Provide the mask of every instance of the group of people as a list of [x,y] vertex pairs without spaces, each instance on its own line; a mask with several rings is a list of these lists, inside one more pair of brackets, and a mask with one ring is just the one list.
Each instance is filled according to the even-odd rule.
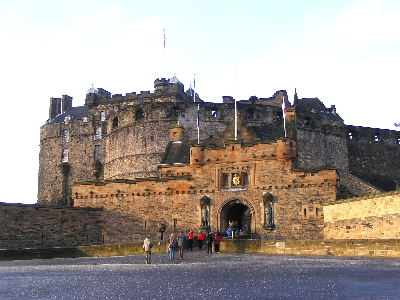
[[[168,245],[169,259],[171,260],[175,259],[175,254],[178,250],[180,259],[183,260],[185,247],[186,248],[191,251],[193,250],[193,242],[195,238],[193,231],[189,230],[190,231],[186,234],[182,231],[178,234],[172,233],[168,239]],[[213,246],[215,253],[220,253],[220,243],[223,237],[218,231],[217,233],[209,232],[206,236],[201,230],[197,236],[197,242],[199,250],[202,250],[204,242],[206,242],[207,253],[213,253]],[[144,250],[146,253],[146,263],[149,264],[151,263],[151,252],[154,244],[149,235],[148,235],[144,241],[143,246]]]

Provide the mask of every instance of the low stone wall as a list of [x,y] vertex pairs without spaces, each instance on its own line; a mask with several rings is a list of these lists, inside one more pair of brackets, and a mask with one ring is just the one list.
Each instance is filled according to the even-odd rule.
[[102,210],[90,208],[74,208],[43,206],[20,204],[14,204],[0,203],[0,249],[37,248],[62,247],[73,247],[79,245],[103,244],[103,233]]
[[[67,258],[70,257],[98,257],[121,256],[144,254],[143,242],[131,242],[133,243],[100,245],[81,246],[66,248],[29,249],[0,250],[0,260],[10,260],[33,259]],[[166,241],[154,241],[153,254],[166,253],[167,251],[167,245]]]
[[400,239],[400,191],[395,191],[371,196],[352,198],[336,203],[329,205],[324,205],[324,239]]
[[298,240],[276,241],[242,240],[223,240],[221,247],[221,252],[236,253],[257,253],[268,254],[291,255],[321,255],[344,256],[361,256],[384,257],[400,257],[400,240]]
[[[226,253],[237,253],[279,255],[318,255],[341,256],[357,256],[380,257],[400,257],[400,240],[293,240],[283,241],[237,240],[224,239],[221,244],[221,252]],[[142,246],[143,242],[131,242],[133,243],[86,246],[82,246],[67,248],[29,249],[0,250],[0,260],[30,259],[39,258],[44,259],[60,257],[97,257],[120,256],[144,254]],[[166,241],[155,241],[155,245],[153,249],[153,254],[166,254],[168,249]]]

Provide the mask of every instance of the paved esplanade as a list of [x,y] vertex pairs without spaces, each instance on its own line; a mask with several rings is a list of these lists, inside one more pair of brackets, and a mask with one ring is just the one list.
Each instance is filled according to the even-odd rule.
[[209,255],[203,252],[193,251],[192,253],[186,252],[184,262],[177,260],[171,263],[166,254],[153,256],[153,265],[144,265],[144,255],[122,257],[61,259],[0,262],[0,299],[199,299],[203,300],[208,299],[400,299],[400,259],[377,259],[355,258],[280,256],[227,254],[215,254]]

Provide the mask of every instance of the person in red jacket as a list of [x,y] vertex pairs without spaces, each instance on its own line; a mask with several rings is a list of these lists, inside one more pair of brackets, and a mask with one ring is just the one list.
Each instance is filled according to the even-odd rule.
[[202,232],[201,230],[198,234],[197,239],[199,250],[201,250],[203,245],[203,242],[205,238],[205,236]]
[[193,250],[193,243],[194,235],[192,230],[189,230],[189,233],[187,234],[188,244],[188,250]]
[[214,242],[213,240],[214,246],[214,252],[216,253],[220,253],[220,243],[223,237],[222,236],[218,231],[214,236]]

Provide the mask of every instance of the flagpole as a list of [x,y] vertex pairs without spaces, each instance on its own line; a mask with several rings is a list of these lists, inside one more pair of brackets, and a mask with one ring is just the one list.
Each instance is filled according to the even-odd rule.
[[[198,102],[197,109],[197,123],[196,121],[197,129],[197,144],[200,144],[200,135],[199,120],[200,106]],[[196,92],[195,87],[196,89],[195,82],[195,75],[194,73],[194,78],[193,85],[194,83],[193,96],[193,102],[196,102]]]
[[197,108],[197,144],[200,144],[200,137],[199,122],[199,114],[200,110],[199,106],[200,106],[198,103]]
[[163,70],[164,68],[163,73],[164,73],[162,77],[164,76],[167,77],[166,70],[166,31],[164,27],[163,32]]
[[283,121],[284,131],[284,135],[285,139],[287,137],[286,128],[286,111],[285,98],[283,95],[282,102],[282,107]]
[[237,104],[236,100],[237,94],[237,68],[235,68],[235,90],[236,94],[234,98],[234,113],[235,111],[234,120],[234,136],[235,142],[237,139]]

